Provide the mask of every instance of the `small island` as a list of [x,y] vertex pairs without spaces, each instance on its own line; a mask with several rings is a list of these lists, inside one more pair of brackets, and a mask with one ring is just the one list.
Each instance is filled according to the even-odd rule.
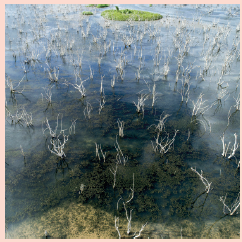
[[128,9],[120,10],[116,5],[116,10],[106,10],[101,13],[101,16],[108,20],[125,21],[129,20],[138,21],[149,21],[162,19],[163,17],[162,15],[145,11],[133,10]]
[[102,8],[109,7],[110,4],[88,4],[87,7],[93,7]]
[[93,15],[93,13],[89,11],[85,11],[81,13],[84,15]]

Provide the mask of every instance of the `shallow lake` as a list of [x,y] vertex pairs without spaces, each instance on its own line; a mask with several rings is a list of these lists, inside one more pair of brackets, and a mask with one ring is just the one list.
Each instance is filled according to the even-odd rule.
[[[101,8],[84,5],[25,5],[5,4],[5,184],[5,238],[94,238],[144,238],[157,239],[240,238],[239,200],[240,186],[240,5],[176,5],[122,4]],[[117,21],[104,19],[100,14],[107,9],[117,9],[126,9],[146,11],[162,14],[163,18],[155,21]],[[91,11],[94,15],[83,15],[83,11]]]

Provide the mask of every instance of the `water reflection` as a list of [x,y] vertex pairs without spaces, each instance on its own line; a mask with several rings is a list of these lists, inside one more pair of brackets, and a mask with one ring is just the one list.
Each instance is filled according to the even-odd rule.
[[[139,238],[237,238],[239,229],[239,214],[223,217],[223,205],[220,198],[227,195],[226,204],[231,207],[239,192],[239,148],[235,142],[240,138],[239,117],[240,107],[239,84],[240,43],[239,34],[239,5],[136,5],[116,5],[120,8],[145,10],[162,14],[164,19],[157,21],[132,22],[107,21],[101,17],[102,9],[80,5],[5,5],[5,48],[6,96],[5,153],[6,215],[6,238],[118,238],[120,233],[122,238],[132,238],[140,234]],[[85,16],[80,13],[87,10],[93,11],[94,16]],[[204,189],[205,178],[211,186],[208,193]],[[108,9],[116,9],[112,4]],[[191,168],[197,169],[197,175]]]

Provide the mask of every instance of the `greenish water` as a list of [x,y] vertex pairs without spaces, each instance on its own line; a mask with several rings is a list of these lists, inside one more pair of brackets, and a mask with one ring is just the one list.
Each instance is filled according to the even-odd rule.
[[[239,5],[202,5],[197,6],[154,5],[125,5],[120,7],[158,12],[164,16],[161,21],[141,22],[128,22],[106,21],[100,16],[102,9],[92,8],[93,16],[84,16],[80,13],[88,9],[83,5],[5,5],[5,52],[6,96],[5,151],[5,214],[6,238],[42,238],[46,229],[50,238],[119,238],[115,226],[115,218],[119,217],[121,237],[133,238],[147,222],[141,238],[238,238],[240,229],[239,208],[232,216],[219,199],[227,194],[226,203],[230,209],[240,190],[239,146],[231,158],[235,132],[240,139],[239,94],[240,74]],[[66,138],[61,157],[56,155],[52,144],[58,141],[63,144]],[[191,167],[197,170],[211,185],[208,194],[203,182]],[[165,152],[154,151],[157,134],[161,144],[166,147]],[[144,94],[147,98],[141,111],[137,112],[137,101]],[[221,139],[224,133],[225,143],[230,145],[226,156],[222,156],[223,148]],[[20,116],[23,111],[32,116],[32,124],[28,125],[24,115]],[[123,137],[119,136],[118,120],[124,122]],[[76,88],[82,82],[86,92],[84,98]],[[194,115],[194,105],[198,106],[200,93],[204,101]],[[132,212],[131,232],[127,236],[127,224]],[[165,65],[169,58],[169,75],[164,75]],[[131,47],[125,48],[126,38],[132,38]],[[52,91],[51,102],[45,98],[48,89]],[[54,67],[58,75],[58,80],[51,80],[49,71],[53,79]],[[159,125],[166,114],[170,116],[163,120],[164,127],[159,131]],[[152,91],[155,85],[157,95],[154,104]],[[106,221],[105,227],[96,226],[102,220]],[[47,123],[56,134],[51,137]],[[15,90],[11,92],[9,86],[11,79]],[[225,62],[229,52],[231,60]],[[211,63],[206,72],[208,58]],[[91,104],[90,116],[86,113]],[[110,84],[115,75],[115,85]],[[87,212],[80,217],[85,208]],[[96,145],[100,146],[97,154]],[[34,227],[31,233],[31,223]]]

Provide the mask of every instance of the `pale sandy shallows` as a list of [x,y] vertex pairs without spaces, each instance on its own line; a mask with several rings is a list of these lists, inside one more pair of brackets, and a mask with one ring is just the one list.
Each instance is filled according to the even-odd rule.
[[[51,209],[38,217],[30,218],[12,226],[6,230],[5,238],[14,239],[38,239],[45,238],[44,234],[46,230],[50,239],[66,238],[67,239],[118,239],[118,233],[115,228],[114,215],[88,205],[79,204],[74,202],[70,203],[65,202],[60,206]],[[202,226],[202,230],[193,222],[185,220],[183,222],[168,226],[164,224],[150,223],[147,224],[141,234],[142,238],[158,239],[167,238],[174,239],[187,238],[194,239],[194,233],[199,233],[199,238],[210,238],[217,239],[222,238],[239,239],[240,235],[238,231],[234,229],[240,222],[238,217],[234,217],[231,219],[222,219],[214,224],[210,222]],[[122,238],[133,238],[134,232],[137,235],[142,226],[141,223],[132,221],[131,226],[132,224],[130,236],[127,235],[127,220],[123,218],[120,218],[119,223],[119,230]]]

